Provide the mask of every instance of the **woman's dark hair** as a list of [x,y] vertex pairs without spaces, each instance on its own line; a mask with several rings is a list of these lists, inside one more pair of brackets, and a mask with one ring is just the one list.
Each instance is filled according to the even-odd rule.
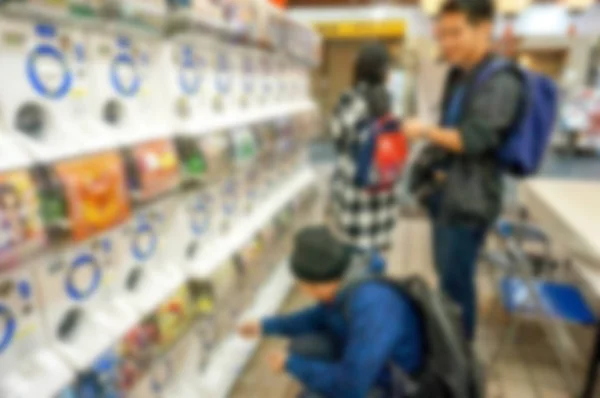
[[382,43],[376,42],[372,42],[363,45],[360,49],[354,66],[354,85],[363,82],[372,85],[380,85],[384,84],[386,79],[390,61],[390,57],[386,48]]
[[457,13],[465,15],[471,24],[477,24],[483,22],[489,22],[493,20],[495,12],[495,9],[492,0],[447,0],[441,7],[437,17],[441,17],[450,14],[455,14]]

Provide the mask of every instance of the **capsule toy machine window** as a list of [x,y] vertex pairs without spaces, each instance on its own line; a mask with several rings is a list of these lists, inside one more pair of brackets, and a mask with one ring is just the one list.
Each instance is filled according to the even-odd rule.
[[116,17],[121,22],[151,32],[159,32],[163,30],[167,14],[167,2],[160,0],[103,0],[104,13]]
[[276,139],[275,157],[279,172],[276,178],[277,183],[280,183],[287,178],[298,169],[297,158],[295,155],[297,147],[297,142],[294,135],[294,128],[291,117],[284,117],[278,119],[275,121]]
[[87,102],[88,91],[87,64],[87,48],[83,34],[79,31],[50,24],[3,18],[0,22],[0,74],[6,78],[4,90],[0,93],[0,105],[5,123],[5,138],[16,143],[29,153],[36,160],[47,162],[88,151],[95,144],[94,137],[88,137],[82,127],[88,119],[89,109]]
[[257,108],[260,104],[258,78],[258,60],[256,56],[257,53],[255,48],[251,46],[240,46],[239,51],[239,59],[241,71],[240,82],[238,94],[239,102],[239,108],[244,111]]
[[234,222],[239,210],[238,205],[238,200],[239,188],[235,178],[235,165],[233,145],[230,132],[220,130],[207,134],[200,139],[200,144],[207,161],[208,168],[207,177],[208,191],[214,192],[216,211],[216,218],[214,223],[217,235],[222,235],[228,231]]
[[212,56],[211,66],[213,71],[212,76],[213,94],[212,105],[212,109],[215,114],[221,115],[234,112],[237,110],[238,101],[235,95],[239,82],[240,74],[237,73],[239,69],[236,61],[238,60],[232,43],[224,39],[216,39],[212,41],[209,51]]
[[[291,203],[277,215],[275,222],[275,232],[277,237],[274,250],[277,261],[281,261],[291,254],[292,251],[295,232],[293,205]],[[272,263],[271,266],[277,265]]]
[[199,341],[195,337],[191,331],[188,331],[180,340],[176,341],[166,354],[160,356],[154,360],[149,370],[137,384],[133,390],[127,396],[131,398],[160,398],[168,396],[169,388],[186,375],[190,375],[191,371],[193,358],[199,349],[198,345]]
[[220,25],[224,24],[224,18],[223,11],[220,5],[220,1],[216,0],[193,0],[191,3],[193,10],[193,14],[195,19],[206,25]]
[[280,251],[277,246],[278,242],[276,220],[272,220],[262,229],[259,235],[259,244],[261,249],[260,252],[261,254],[257,269],[257,279],[264,280],[272,269],[283,259],[280,255]]
[[168,256],[175,264],[179,264],[186,270],[194,265],[205,247],[210,243],[211,235],[214,231],[214,221],[215,203],[214,192],[210,190],[207,180],[208,168],[208,163],[199,140],[193,137],[181,136],[176,139],[175,143],[180,161],[181,179],[181,187],[177,207],[173,215],[174,221],[170,227],[168,249]]
[[233,307],[234,318],[239,318],[247,307],[248,308],[253,301],[256,290],[262,282],[260,270],[261,251],[262,247],[258,236],[255,236],[239,250],[234,257],[235,277],[235,293]]
[[164,355],[175,342],[185,334],[191,325],[194,317],[193,306],[187,284],[183,284],[164,302],[159,307],[154,313],[153,318],[156,323],[159,337],[158,344],[159,354]]
[[7,1],[3,6],[13,10],[18,10],[24,12],[31,11],[35,11],[48,14],[57,17],[67,17],[69,9],[69,4],[68,0],[21,0],[11,2]]
[[43,326],[40,304],[40,291],[35,282],[34,270],[42,266],[45,259],[48,239],[43,223],[41,205],[34,173],[27,169],[7,171],[0,173],[0,368],[5,370],[0,377],[0,392],[6,390],[11,391],[7,384],[13,375],[27,369],[41,368],[38,362],[49,346]]
[[262,48],[258,53],[258,64],[260,69],[259,72],[260,76],[258,80],[261,100],[262,107],[267,107],[274,106],[276,103],[275,98],[277,82],[275,76],[275,57],[273,53]]
[[[212,303],[212,315],[206,325],[210,331],[213,343],[218,344],[232,329],[235,323],[237,314],[235,306],[236,284],[236,266],[233,258],[229,258],[225,260],[208,275],[199,277],[192,277],[190,284],[204,288],[200,289],[193,288],[195,305],[197,309],[207,310]],[[198,293],[206,294],[210,293],[210,296],[204,295],[198,295]],[[209,301],[211,297],[213,301]]]
[[258,188],[258,145],[254,131],[253,126],[245,126],[232,130],[231,136],[233,147],[235,170],[235,178],[239,193],[237,201],[241,214],[248,214],[254,207],[258,198],[257,190]]
[[268,196],[275,188],[279,172],[276,155],[277,153],[277,127],[274,121],[270,120],[265,122],[264,122],[258,127],[257,134],[260,145],[261,151],[259,159],[259,165],[261,172],[260,181],[261,179],[261,197]]
[[141,322],[130,329],[120,340],[117,345],[117,351],[120,357],[119,376],[119,384],[121,393],[127,396],[134,395],[138,391],[143,389],[144,380],[151,368],[159,353],[159,333],[156,321],[152,313],[144,318]]
[[82,158],[64,160],[38,171],[44,200],[46,227],[57,248],[53,256],[48,256],[42,267],[36,268],[36,279],[41,293],[43,313],[49,337],[59,351],[77,368],[86,360],[82,347],[87,345],[88,339],[107,338],[96,333],[98,327],[114,328],[125,322],[132,316],[126,308],[113,301],[114,284],[123,258],[119,228],[130,216],[130,207],[124,163],[118,153],[108,152]]
[[195,318],[191,331],[198,344],[199,350],[195,359],[192,359],[193,368],[203,372],[212,352],[218,343],[217,329],[216,324],[217,300],[215,288],[214,284],[209,279],[198,279],[196,278],[189,281],[189,287]]
[[321,195],[317,185],[307,188],[302,192],[294,203],[294,229],[298,231],[306,227],[316,224],[318,220],[318,214],[321,208]]
[[163,372],[164,359],[175,343],[186,334],[192,324],[193,318],[193,310],[187,285],[183,285],[161,304],[138,325],[130,330],[120,343],[120,350],[122,357],[121,378],[122,390],[128,395],[140,396],[140,390],[145,390],[145,383],[147,376],[152,374],[153,369],[157,372],[149,380],[161,384],[165,384],[170,375]]
[[134,307],[143,313],[149,311],[148,304],[154,302],[150,297],[165,290],[169,290],[183,282],[183,271],[177,262],[168,255],[171,248],[168,246],[175,221],[173,217],[181,200],[177,194],[181,183],[181,174],[180,163],[175,143],[168,139],[163,139],[146,142],[123,150],[127,173],[129,193],[134,207],[134,212],[130,220],[122,230],[121,238],[127,255],[119,276],[116,294],[126,301],[134,303]]
[[102,8],[102,0],[68,0],[69,10],[70,15],[76,18],[98,18]]

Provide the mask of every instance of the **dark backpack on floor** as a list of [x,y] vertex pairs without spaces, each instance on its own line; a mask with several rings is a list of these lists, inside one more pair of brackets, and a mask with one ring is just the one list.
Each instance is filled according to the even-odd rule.
[[443,294],[430,288],[422,278],[415,276],[406,278],[398,279],[382,277],[373,277],[354,281],[344,289],[346,310],[349,304],[352,293],[355,289],[365,283],[378,282],[394,287],[404,297],[410,301],[419,314],[425,334],[425,361],[423,369],[414,382],[415,386],[414,390],[406,394],[407,398],[481,398],[485,396],[483,385],[482,369],[479,365],[464,335],[460,308]]

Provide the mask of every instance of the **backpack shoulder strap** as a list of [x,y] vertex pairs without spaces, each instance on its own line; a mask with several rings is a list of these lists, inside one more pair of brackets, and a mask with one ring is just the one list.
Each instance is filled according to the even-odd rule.
[[360,287],[367,283],[377,282],[383,285],[391,287],[397,291],[404,294],[406,298],[414,304],[417,304],[413,296],[410,292],[411,286],[415,283],[422,281],[419,277],[409,277],[405,279],[394,279],[384,276],[379,276],[375,275],[358,279],[345,286],[341,294],[341,305],[345,320],[350,320],[350,304],[356,290]]
[[475,90],[480,87],[490,80],[493,76],[502,71],[508,70],[517,73],[518,67],[506,59],[501,58],[497,58],[492,60],[480,70],[475,78],[474,83],[473,82]]

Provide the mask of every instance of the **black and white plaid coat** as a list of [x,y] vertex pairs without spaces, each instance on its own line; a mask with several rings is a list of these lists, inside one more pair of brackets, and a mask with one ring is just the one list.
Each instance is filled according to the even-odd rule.
[[352,90],[342,95],[334,111],[329,128],[337,149],[337,159],[332,181],[331,220],[336,231],[342,235],[351,245],[365,249],[387,250],[390,245],[390,241],[398,213],[397,207],[398,201],[396,189],[376,192],[369,191],[355,185],[354,180],[357,167],[353,154],[362,141],[368,139],[365,135],[369,133],[369,129],[363,128],[371,118],[368,105],[365,99],[358,90]]

